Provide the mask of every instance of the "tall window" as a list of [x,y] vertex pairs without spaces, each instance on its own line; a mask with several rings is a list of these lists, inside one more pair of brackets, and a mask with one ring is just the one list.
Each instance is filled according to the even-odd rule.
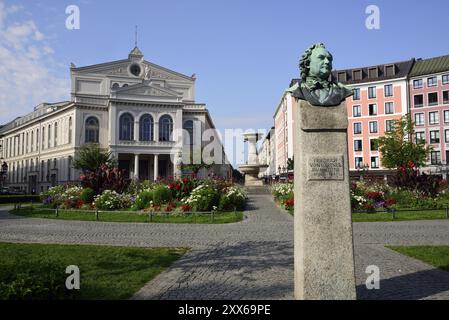
[[447,123],[449,122],[449,110],[444,110],[444,122]]
[[389,97],[393,96],[393,85],[391,84],[389,85],[385,85],[384,87],[384,91],[385,97]]
[[194,125],[192,120],[189,120],[184,123],[184,129],[186,132],[187,136],[186,136],[184,144],[189,145],[193,145],[194,137],[194,130],[193,132]]
[[394,106],[393,102],[386,102],[385,105],[385,114],[393,114],[394,112]]
[[377,133],[378,131],[378,125],[377,121],[371,121],[373,122],[369,122],[369,127],[370,133]]
[[428,105],[431,106],[438,105],[438,93],[434,92],[435,93],[429,93],[428,96]]
[[394,122],[396,121],[392,120],[386,120],[386,125],[385,132],[389,132],[393,131],[394,127]]
[[415,108],[420,107],[421,107],[425,104],[424,103],[423,95],[415,95],[414,98],[414,106]]
[[353,117],[360,117],[361,115],[361,107],[360,105],[356,105],[354,106],[353,107]]
[[379,140],[377,139],[371,139],[370,142],[370,150],[373,151],[378,151],[379,149]]
[[423,87],[423,80],[421,79],[416,79],[418,80],[414,80],[413,83],[413,87],[414,89],[418,89]]
[[445,143],[449,143],[449,130],[445,130]]
[[415,114],[415,125],[424,125],[424,114],[422,113],[419,113]]
[[51,144],[51,125],[48,125],[48,134],[47,132],[48,138],[48,142],[47,147],[50,148]]
[[39,129],[37,129],[36,132],[36,149],[38,152],[39,148]]
[[354,91],[353,100],[360,100],[360,88],[355,88]]
[[430,131],[430,143],[433,144],[440,143],[440,139],[439,130],[434,130],[436,131]]
[[97,118],[95,117],[90,117],[86,119],[85,128],[85,142],[88,143],[98,143],[99,141],[99,122]]
[[68,130],[69,128],[68,137],[68,143],[71,144],[72,142],[72,117],[69,117],[69,126]]
[[369,115],[372,116],[377,115],[377,105],[375,104],[369,104]]
[[449,91],[443,91],[443,103],[445,104],[449,104]]
[[434,165],[441,164],[441,155],[440,151],[432,151],[431,154],[431,164]]
[[363,151],[363,144],[362,140],[354,140],[354,151]]
[[443,75],[442,78],[442,83],[444,84],[448,84],[449,82],[449,75]]
[[439,112],[437,111],[435,112],[429,112],[429,124],[438,124],[439,122]]
[[58,125],[57,121],[54,125],[54,146],[55,148],[58,144]]
[[376,98],[376,87],[369,87],[368,90],[368,98],[371,99]]
[[32,131],[31,134],[31,152],[34,152],[34,131]]
[[128,113],[124,113],[120,118],[120,127],[119,138],[120,140],[129,141],[134,140],[134,119],[132,115]]
[[371,157],[371,168],[376,169],[380,168],[379,167],[379,157],[377,156],[373,157]]
[[361,134],[362,132],[362,127],[360,122],[356,122],[358,123],[354,123],[354,134]]
[[426,139],[425,141],[425,132],[416,132],[416,143],[418,144],[425,143]]
[[140,141],[152,141],[155,139],[153,138],[154,124],[153,117],[148,114],[144,114],[140,119],[140,130],[139,135]]
[[160,118],[159,123],[159,140],[162,141],[170,141],[170,137],[172,133],[173,129],[173,123],[172,119],[169,115],[165,115]]
[[355,157],[355,167],[356,169],[363,168],[363,157]]
[[44,144],[45,140],[45,127],[43,127],[42,130],[42,149],[45,149],[45,142]]
[[431,77],[427,79],[428,88],[429,87],[436,86],[437,84],[437,77]]

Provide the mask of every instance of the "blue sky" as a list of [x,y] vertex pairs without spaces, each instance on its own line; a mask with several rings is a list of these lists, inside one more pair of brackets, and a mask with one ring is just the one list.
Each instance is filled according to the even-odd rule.
[[[196,101],[206,103],[218,128],[270,128],[273,124],[273,114],[284,89],[288,86],[290,79],[299,75],[298,60],[303,51],[312,43],[323,41],[334,56],[334,68],[348,68],[404,60],[414,57],[424,58],[449,54],[447,13],[449,9],[449,2],[444,0],[412,1],[401,0],[389,1],[372,0],[316,1],[281,0],[275,1],[235,0],[203,0],[149,1],[137,0],[117,1],[95,0],[63,1],[59,0],[31,1],[0,0],[0,124],[29,111],[40,102],[69,99],[69,62],[81,66],[126,58],[134,43],[134,26],[139,25],[139,46],[147,60],[188,75],[197,74]],[[66,6],[79,5],[81,17],[81,30],[70,30],[65,29]],[[367,15],[364,11],[368,5],[377,5],[380,10],[380,30],[369,30],[364,26]]]

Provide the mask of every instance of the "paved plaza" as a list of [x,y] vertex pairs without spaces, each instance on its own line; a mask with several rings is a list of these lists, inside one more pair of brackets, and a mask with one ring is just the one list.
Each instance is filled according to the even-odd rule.
[[[293,217],[278,208],[268,194],[251,194],[244,221],[239,223],[219,225],[167,224],[122,223],[88,222],[21,218],[9,215],[4,208],[0,208],[0,242],[86,244],[149,247],[187,247],[192,249],[169,268],[146,285],[135,295],[134,299],[293,299]],[[358,299],[449,299],[449,273],[434,268],[426,264],[387,249],[384,245],[449,245],[449,221],[444,220],[373,223],[355,223],[354,227],[357,291]],[[364,272],[369,265],[378,265],[381,275],[380,290],[367,290],[364,284],[368,275]]]

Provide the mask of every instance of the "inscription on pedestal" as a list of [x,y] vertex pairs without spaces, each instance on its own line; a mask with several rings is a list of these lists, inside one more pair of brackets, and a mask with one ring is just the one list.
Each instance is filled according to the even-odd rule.
[[343,156],[339,155],[328,155],[324,156],[320,155],[321,156],[309,156],[307,160],[307,179],[312,181],[319,180],[344,180],[344,163]]

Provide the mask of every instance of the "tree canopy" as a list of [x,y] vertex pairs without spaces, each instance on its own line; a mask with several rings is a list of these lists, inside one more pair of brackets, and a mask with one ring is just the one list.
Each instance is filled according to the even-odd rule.
[[425,141],[415,141],[416,139],[413,122],[409,116],[404,116],[399,120],[395,121],[394,128],[392,131],[386,133],[383,137],[379,138],[379,150],[382,156],[381,162],[384,167],[392,169],[406,168],[411,166],[418,168],[424,165],[428,157],[431,150],[431,146],[426,146]]
[[111,152],[106,151],[100,148],[98,144],[84,144],[77,152],[74,162],[74,168],[80,170],[84,172],[94,172],[103,165],[112,166],[116,165],[115,161],[112,157]]

